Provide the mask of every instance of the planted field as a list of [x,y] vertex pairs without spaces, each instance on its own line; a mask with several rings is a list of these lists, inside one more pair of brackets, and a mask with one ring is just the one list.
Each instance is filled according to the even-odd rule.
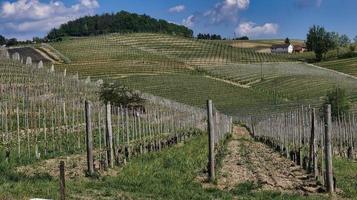
[[357,58],[349,58],[347,59],[340,59],[331,61],[327,61],[319,63],[316,64],[319,65],[319,66],[334,70],[344,73],[349,74],[353,76],[357,76]]
[[[252,50],[235,48],[216,41],[204,41],[157,34],[113,34],[104,36],[81,38],[71,38],[63,42],[52,44],[57,50],[69,58],[72,63],[55,65],[61,69],[78,74],[83,78],[89,76],[93,79],[116,79],[123,80],[128,85],[139,90],[189,104],[202,106],[207,98],[211,97],[219,108],[230,113],[252,113],[257,112],[261,113],[268,110],[288,109],[303,104],[320,105],[326,92],[338,85],[347,89],[351,100],[356,101],[356,94],[355,81],[340,75],[298,63],[278,63],[274,61],[286,61],[292,58],[299,59],[305,56],[314,56],[310,53],[287,55],[276,55],[257,53]],[[261,64],[243,64],[247,62],[274,62]]]
[[308,65],[300,63],[277,63],[273,64],[266,64],[262,65],[256,64],[224,66],[219,66],[210,68],[206,68],[207,74],[244,85],[252,89],[271,96],[279,102],[293,102],[299,104],[308,104],[319,105],[323,99],[327,92],[338,86],[344,88],[347,92],[351,101],[355,103],[357,102],[357,80],[337,73],[321,69]]

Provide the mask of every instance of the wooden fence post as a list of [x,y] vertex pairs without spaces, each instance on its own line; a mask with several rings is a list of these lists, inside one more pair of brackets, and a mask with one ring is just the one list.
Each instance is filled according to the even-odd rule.
[[329,193],[333,193],[334,191],[333,169],[332,162],[332,156],[331,137],[332,120],[331,117],[331,105],[327,105],[325,109],[325,155],[326,175],[326,186],[327,190]]
[[315,179],[318,177],[317,154],[317,149],[316,132],[317,125],[316,118],[316,111],[314,107],[311,111],[311,129],[310,146],[309,171],[310,173],[313,172]]
[[207,119],[208,123],[208,127],[209,143],[209,161],[208,165],[209,169],[208,168],[209,175],[209,179],[212,183],[215,179],[215,164],[214,145],[214,136],[213,117],[213,111],[212,100],[208,100],[207,103],[207,110],[208,114]]
[[114,160],[113,143],[112,128],[111,111],[111,105],[109,101],[106,106],[106,137],[107,143],[106,141],[107,149],[107,157],[109,158],[108,161],[108,166],[109,164],[112,169],[114,166]]
[[60,200],[65,200],[65,166],[64,161],[60,161],[59,169],[60,171],[60,178],[59,176],[60,180]]
[[85,109],[86,125],[87,149],[87,159],[88,175],[91,176],[94,174],[93,159],[93,137],[92,132],[91,113],[91,105],[89,101],[85,101]]

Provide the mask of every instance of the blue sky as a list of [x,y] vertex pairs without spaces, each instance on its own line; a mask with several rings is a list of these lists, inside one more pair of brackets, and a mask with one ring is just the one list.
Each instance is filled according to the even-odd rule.
[[65,22],[83,16],[124,10],[141,14],[145,14],[187,26],[194,30],[196,34],[200,32],[207,33],[216,33],[228,37],[247,35],[252,38],[288,38],[305,39],[308,28],[313,24],[322,25],[328,30],[346,34],[353,39],[357,34],[357,0],[0,0],[0,34],[10,37],[16,37],[20,39],[29,39],[35,36],[44,36],[52,27],[56,27]]

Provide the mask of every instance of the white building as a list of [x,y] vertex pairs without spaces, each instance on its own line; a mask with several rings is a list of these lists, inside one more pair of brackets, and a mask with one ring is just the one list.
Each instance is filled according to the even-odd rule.
[[293,53],[294,49],[294,46],[290,44],[283,44],[281,45],[273,45],[271,48],[271,52],[274,53],[289,53],[289,54]]

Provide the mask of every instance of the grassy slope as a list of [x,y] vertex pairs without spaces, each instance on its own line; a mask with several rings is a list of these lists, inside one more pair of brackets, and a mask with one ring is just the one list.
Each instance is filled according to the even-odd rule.
[[338,71],[355,76],[357,76],[357,58],[349,58],[347,59],[341,59],[329,61],[321,62],[316,64],[319,65],[319,66]]
[[[242,199],[305,199],[307,198],[294,195],[283,194],[276,192],[252,192],[257,187],[248,183],[239,185],[233,191],[222,191],[215,189],[205,189],[194,179],[205,169],[207,154],[206,150],[207,142],[206,136],[200,136],[184,145],[165,150],[159,153],[148,154],[138,158],[133,159],[129,164],[121,169],[119,175],[115,177],[102,177],[98,179],[91,179],[83,178],[75,181],[71,180],[66,182],[68,195],[72,200],[80,197],[90,199],[110,199],[123,197],[131,197],[135,199],[208,199],[232,199],[235,195]],[[45,174],[39,174],[34,178],[30,178],[14,173],[8,168],[1,166],[0,169],[1,174],[0,179],[0,199],[26,199],[30,197],[54,198],[58,198],[58,180],[50,177]],[[310,197],[306,199],[318,199],[317,197]]]

